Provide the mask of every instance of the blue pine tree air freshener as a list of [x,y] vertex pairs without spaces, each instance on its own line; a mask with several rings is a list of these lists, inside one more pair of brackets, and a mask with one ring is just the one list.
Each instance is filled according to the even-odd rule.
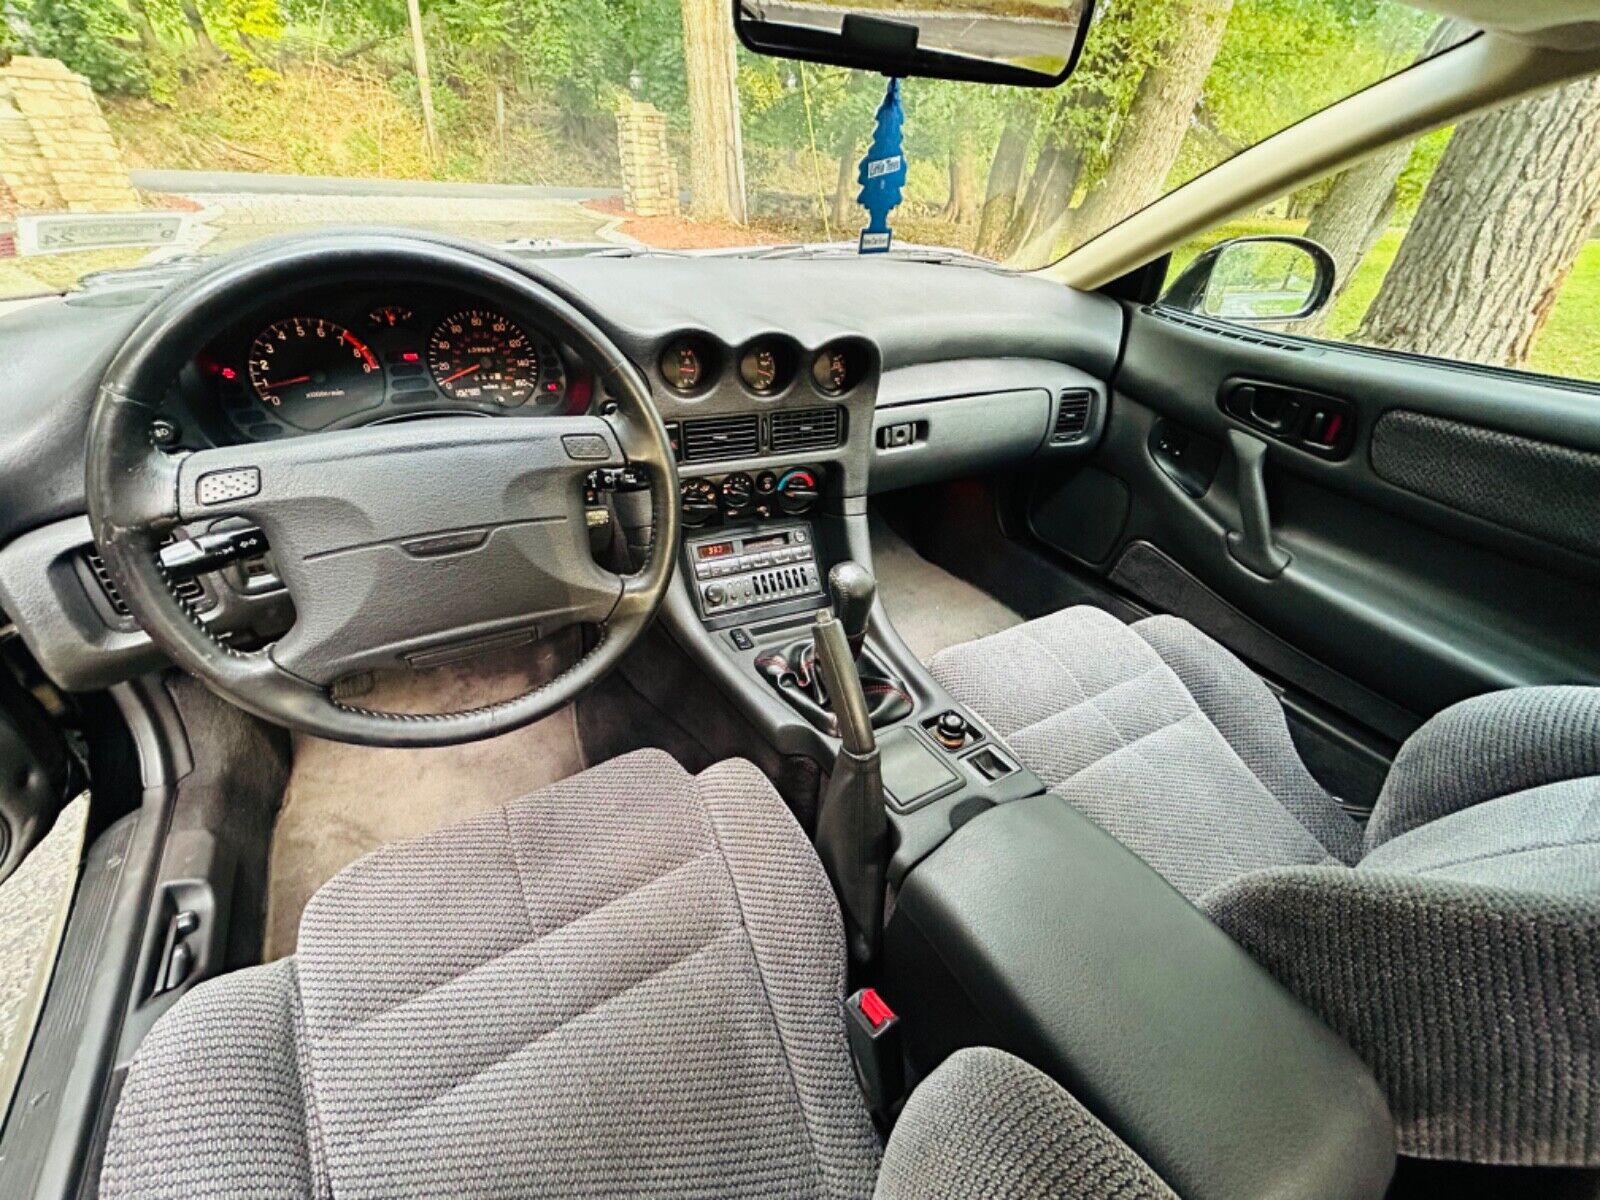
[[877,110],[872,141],[858,169],[858,181],[861,187],[857,202],[869,213],[869,224],[860,233],[858,252],[864,254],[889,252],[892,241],[892,231],[888,223],[889,214],[901,201],[908,168],[902,147],[903,109],[901,104],[898,79],[890,79],[885,95]]

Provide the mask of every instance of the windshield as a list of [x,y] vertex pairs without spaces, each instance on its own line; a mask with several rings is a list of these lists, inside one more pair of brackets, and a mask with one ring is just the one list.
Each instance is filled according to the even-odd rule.
[[[94,273],[222,251],[264,235],[334,225],[398,225],[500,242],[532,239],[539,247],[686,250],[781,247],[784,254],[853,253],[867,214],[857,205],[858,166],[871,142],[885,81],[869,74],[755,56],[736,45],[726,0],[176,0],[3,0],[0,48],[0,301],[90,285]],[[1041,266],[1232,154],[1414,61],[1437,19],[1386,0],[1102,0],[1076,73],[1058,89],[1028,89],[913,79],[902,86],[907,177],[892,223],[894,251],[954,264],[993,261],[1015,269]]]

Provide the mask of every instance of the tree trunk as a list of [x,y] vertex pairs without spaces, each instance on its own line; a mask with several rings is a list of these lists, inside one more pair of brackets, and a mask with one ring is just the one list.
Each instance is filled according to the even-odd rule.
[[197,48],[203,57],[213,61],[220,61],[224,57],[210,35],[204,19],[195,0],[179,0],[180,10],[195,39]]
[[412,45],[414,66],[419,92],[419,100],[423,118],[425,150],[430,161],[437,160],[438,144],[435,112],[432,99],[431,80],[420,11],[419,0],[406,0]]
[[1017,124],[1007,123],[990,167],[975,245],[975,253],[999,259],[1006,250],[1006,235],[1015,215],[1027,155],[1029,138],[1027,132]]
[[690,178],[691,214],[694,218],[746,224],[747,212],[739,111],[735,72],[735,40],[730,6],[721,0],[683,0],[682,16],[691,128]]
[[1083,161],[1081,153],[1071,146],[1056,145],[1042,152],[1022,210],[1013,229],[1008,259],[1023,267],[1042,265],[1054,258],[1054,248],[1066,224],[1071,200],[1076,188]]
[[[1304,235],[1328,249],[1336,266],[1334,289],[1322,311],[1292,327],[1292,331],[1312,336],[1321,335],[1340,295],[1392,218],[1398,181],[1415,143],[1407,142],[1379,151],[1337,176],[1312,213]],[[1458,39],[1463,27],[1450,17],[1436,23],[1416,58],[1424,60]]]
[[854,132],[843,133],[837,146],[838,158],[838,168],[832,210],[832,223],[842,230],[860,222],[860,212],[856,203],[858,191],[856,151],[858,147],[858,138]]
[[940,215],[941,219],[956,224],[967,224],[975,219],[977,206],[976,185],[976,170],[969,141],[959,137],[949,154],[948,165],[949,190],[947,201]]
[[141,49],[147,56],[159,53],[161,47],[159,37],[154,27],[144,0],[130,0],[129,6],[131,21],[138,37]]
[[1320,202],[1317,198],[1317,188],[1315,184],[1291,193],[1286,205],[1286,217],[1290,219],[1305,219],[1313,215]]
[[1081,243],[1144,207],[1160,195],[1180,149],[1207,76],[1226,29],[1233,0],[1191,0],[1185,6],[1160,59],[1145,72],[1114,145],[1104,176],[1088,195],[1071,222],[1074,241]]
[[1396,181],[1410,154],[1412,143],[1406,142],[1380,151],[1340,174],[1327,194],[1313,212],[1304,234],[1328,250],[1335,263],[1335,286],[1326,304],[1317,314],[1293,326],[1293,331],[1315,337],[1322,332],[1334,306],[1355,271],[1389,223],[1396,199]]
[[1362,344],[1502,366],[1523,367],[1579,252],[1600,216],[1600,78],[1590,78],[1482,115],[1458,126],[1431,180],[1398,255],[1353,339]]

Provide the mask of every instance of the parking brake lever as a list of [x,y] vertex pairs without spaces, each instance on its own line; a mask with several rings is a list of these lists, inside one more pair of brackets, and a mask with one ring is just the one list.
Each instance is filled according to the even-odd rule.
[[832,705],[842,744],[822,795],[817,824],[817,851],[840,899],[852,962],[859,968],[868,966],[877,959],[882,933],[888,848],[888,825],[884,803],[880,759],[861,682],[842,624],[826,609],[818,613],[814,629],[816,661]]

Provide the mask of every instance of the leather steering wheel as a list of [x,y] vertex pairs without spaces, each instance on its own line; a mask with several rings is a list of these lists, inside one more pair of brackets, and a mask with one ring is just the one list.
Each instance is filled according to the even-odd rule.
[[[589,316],[566,285],[506,255],[442,238],[394,234],[341,234],[286,239],[224,262],[179,285],[146,314],[108,368],[92,413],[87,450],[87,501],[95,542],[130,612],[160,649],[226,699],[264,719],[331,739],[384,746],[431,746],[477,740],[519,728],[563,706],[613,667],[654,615],[670,583],[681,522],[673,452],[643,376]],[[174,455],[152,444],[151,423],[180,370],[215,332],[219,317],[271,294],[350,282],[459,289],[529,319],[582,356],[611,402],[605,416],[452,417],[389,423]],[[431,650],[506,637],[547,635],[574,624],[598,626],[598,638],[581,659],[556,679],[524,695],[469,711],[440,714],[381,713],[339,702],[331,689],[339,679],[376,668],[402,666]],[[178,525],[240,517],[262,530],[297,613],[291,630],[264,649],[244,654],[220,641],[180,602],[156,555],[163,536]],[[592,560],[583,500],[584,476],[598,467],[642,467],[653,507],[650,562],[636,575],[615,575]]]

